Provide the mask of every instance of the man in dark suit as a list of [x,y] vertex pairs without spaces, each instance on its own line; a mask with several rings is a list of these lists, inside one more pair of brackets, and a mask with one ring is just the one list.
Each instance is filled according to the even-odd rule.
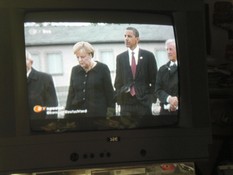
[[178,108],[178,74],[177,65],[178,67],[176,48],[176,44],[174,39],[170,39],[166,41],[165,45],[168,55],[169,60],[165,65],[161,66],[158,72],[156,82],[156,86],[155,84],[156,89],[155,93],[158,98],[159,99],[161,108],[160,113],[161,115],[170,114],[177,114]]
[[56,118],[57,114],[47,114],[47,109],[45,108],[52,107],[57,107],[58,103],[57,97],[53,81],[52,76],[46,73],[40,72],[36,70],[32,67],[33,61],[31,55],[27,50],[26,52],[26,66],[27,74],[28,94],[30,113],[30,118],[35,119]]
[[116,64],[116,76],[114,85],[116,90],[116,96],[117,102],[120,106],[121,112],[120,110],[120,115],[125,116],[142,116],[151,115],[151,106],[155,99],[153,97],[153,93],[155,89],[155,85],[157,70],[157,66],[155,58],[152,52],[139,48],[138,44],[139,42],[139,33],[137,29],[132,27],[128,27],[125,31],[125,44],[128,50],[118,55],[116,59],[117,63]]

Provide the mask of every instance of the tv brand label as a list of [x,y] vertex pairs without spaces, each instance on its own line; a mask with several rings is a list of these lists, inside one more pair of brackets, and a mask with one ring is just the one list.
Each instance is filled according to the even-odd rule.
[[120,137],[116,136],[111,136],[113,137],[109,137],[106,139],[110,142],[119,142],[120,141]]

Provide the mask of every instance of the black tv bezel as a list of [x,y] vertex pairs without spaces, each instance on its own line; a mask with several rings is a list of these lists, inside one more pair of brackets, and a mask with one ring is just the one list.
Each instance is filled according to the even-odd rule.
[[[78,5],[73,1],[68,3],[64,1],[59,2],[53,1],[47,4],[24,0],[22,3],[17,2],[9,5],[6,16],[10,20],[6,24],[9,29],[8,33],[9,37],[4,38],[8,43],[5,47],[13,52],[7,57],[11,60],[8,64],[15,61],[14,68],[14,73],[9,77],[13,82],[14,88],[9,89],[14,91],[10,97],[14,112],[10,112],[6,114],[9,119],[5,120],[3,118],[4,123],[11,127],[1,129],[0,151],[2,164],[0,167],[0,172],[27,172],[39,170],[68,169],[80,167],[89,167],[108,166],[137,164],[149,162],[160,162],[193,161],[208,158],[208,145],[211,141],[211,137],[208,106],[208,91],[205,61],[204,19],[202,5],[201,1],[186,1],[182,4],[178,4],[179,0],[171,2],[164,0],[164,5],[157,2],[143,6],[140,1],[136,1],[134,6],[128,7],[122,6],[114,1],[112,3],[104,1],[94,6],[89,6],[90,1],[83,2]],[[24,59],[20,60],[19,57],[24,58],[24,16],[29,13],[50,13],[50,10],[60,12],[77,10],[94,11],[102,15],[107,11],[117,13],[126,13],[151,14],[159,12],[172,14],[175,25],[175,30],[178,40],[177,42],[180,59],[180,73],[181,103],[186,105],[180,108],[181,114],[180,127],[166,128],[123,130],[97,131],[50,134],[32,134],[30,130],[30,125],[26,101],[27,101],[26,83],[25,74],[26,72]],[[190,120],[185,120],[186,115],[191,115]],[[18,47],[13,47],[10,43],[16,43]],[[24,156],[24,161],[19,158]],[[16,25],[18,30],[14,32]],[[37,159],[33,159],[36,153]],[[126,5],[132,1],[127,1]],[[203,101],[199,101],[200,96]],[[201,88],[198,83],[203,85]],[[10,41],[6,40],[10,37]],[[185,50],[181,52],[181,48]],[[185,76],[182,72],[186,72]]]
[[[76,116],[72,114],[72,118],[45,119],[30,119],[30,126],[32,134],[50,133],[65,132],[94,131],[103,130],[121,130],[138,129],[142,129],[160,127],[176,127],[178,123],[178,118],[179,114],[175,115],[174,114],[163,116],[160,115],[156,116],[152,115],[140,117],[135,117],[135,121],[131,117],[125,116],[114,116],[106,118],[105,116],[94,117],[90,116],[86,118]],[[144,19],[147,15],[150,20],[146,20],[142,19],[141,13],[132,11],[130,14],[136,18],[135,23],[129,23],[129,21],[123,18],[130,12],[121,11],[121,12],[104,10],[104,14],[105,16],[109,16],[114,13],[118,13],[117,17],[102,21],[102,17],[100,16],[103,12],[86,10],[80,10],[76,11],[61,11],[61,15],[58,11],[25,13],[25,23],[38,23],[34,26],[43,25],[43,23],[70,22],[76,22],[93,23],[94,25],[98,23],[104,23],[109,25],[116,24],[125,24],[125,26],[152,25],[172,25],[173,23],[171,14],[167,13],[166,14],[160,13],[143,13]],[[132,127],[132,125],[125,125],[120,121],[132,120],[137,126]],[[119,124],[119,126],[110,126],[111,121]],[[65,127],[68,124],[72,123],[76,126],[69,128]],[[25,47],[30,49],[31,45],[26,45]],[[50,125],[52,125],[54,129],[50,130]],[[58,106],[59,109],[62,106]],[[49,130],[48,132],[45,130]]]

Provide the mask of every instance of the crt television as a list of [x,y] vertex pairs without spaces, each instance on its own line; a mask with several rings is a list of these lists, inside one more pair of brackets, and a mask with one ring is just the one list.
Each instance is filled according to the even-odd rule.
[[[1,61],[1,96],[2,102],[0,124],[0,172],[29,172],[60,169],[69,169],[89,167],[114,166],[147,163],[196,161],[208,158],[208,146],[211,142],[210,124],[209,119],[205,40],[204,3],[200,0],[190,0],[185,2],[180,0],[146,1],[128,1],[122,2],[104,0],[97,3],[91,0],[83,1],[57,1],[53,0],[47,1],[34,1],[24,0],[19,2],[3,0],[0,4],[0,19],[3,26],[0,33],[2,42],[0,47]],[[54,43],[47,37],[37,40],[28,34],[43,33],[51,33],[54,26],[65,29],[64,25],[80,25],[75,27],[80,28],[84,23],[93,26],[94,30],[101,27],[98,37],[102,37],[108,26],[113,26],[114,36],[106,39],[101,43],[88,38],[88,34],[84,32],[82,39],[92,42],[94,46],[116,44],[117,52],[127,48],[120,48],[123,44],[123,30],[125,26],[136,26],[145,32],[140,33],[142,39],[140,45],[151,48],[154,55],[160,46],[164,50],[164,41],[173,37],[176,41],[179,69],[179,107],[177,115],[159,115],[155,114],[138,119],[134,116],[128,117],[116,115],[109,118],[103,117],[93,118],[89,115],[86,119],[77,117],[66,119],[62,114],[64,108],[60,100],[57,106],[49,108],[51,114],[57,114],[57,118],[47,119],[32,119],[29,113],[28,100],[28,91],[25,63],[25,49],[29,50],[35,58],[42,49],[48,49],[52,46],[61,47],[63,41],[64,46],[61,50],[65,52],[65,48],[70,48],[67,52],[72,61],[72,45],[80,39],[77,34],[70,43],[64,43],[64,37],[59,39],[59,35],[54,36],[58,41]],[[113,66],[113,72],[112,79],[114,79],[114,59],[107,63]],[[161,62],[161,55],[156,55],[157,63]],[[53,80],[58,84],[56,71]],[[65,82],[68,87],[67,77],[60,80]],[[69,38],[69,30],[64,30],[67,34],[65,38]],[[122,33],[122,41],[113,39],[119,38]],[[153,39],[154,32],[158,38]],[[70,68],[66,68],[65,71],[70,72]],[[57,67],[51,70],[59,71]],[[60,64],[63,69],[65,64]],[[41,63],[36,64],[43,67]]]

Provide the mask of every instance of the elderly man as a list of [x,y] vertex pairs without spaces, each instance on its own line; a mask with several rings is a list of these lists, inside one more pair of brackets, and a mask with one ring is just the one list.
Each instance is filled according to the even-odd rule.
[[161,115],[170,114],[177,114],[178,108],[178,74],[177,65],[178,67],[176,48],[176,44],[174,39],[168,39],[165,44],[165,48],[166,48],[169,60],[165,65],[161,66],[158,72],[155,86],[156,88],[156,92],[155,90],[156,95],[160,101],[161,110],[160,113]]
[[36,70],[32,67],[33,63],[33,59],[31,55],[27,50],[26,52],[26,68],[27,72],[28,96],[30,111],[30,118],[35,119],[56,118],[57,115],[52,115],[46,114],[46,108],[49,107],[57,107],[58,103],[57,97],[52,76],[46,73],[40,72]]

